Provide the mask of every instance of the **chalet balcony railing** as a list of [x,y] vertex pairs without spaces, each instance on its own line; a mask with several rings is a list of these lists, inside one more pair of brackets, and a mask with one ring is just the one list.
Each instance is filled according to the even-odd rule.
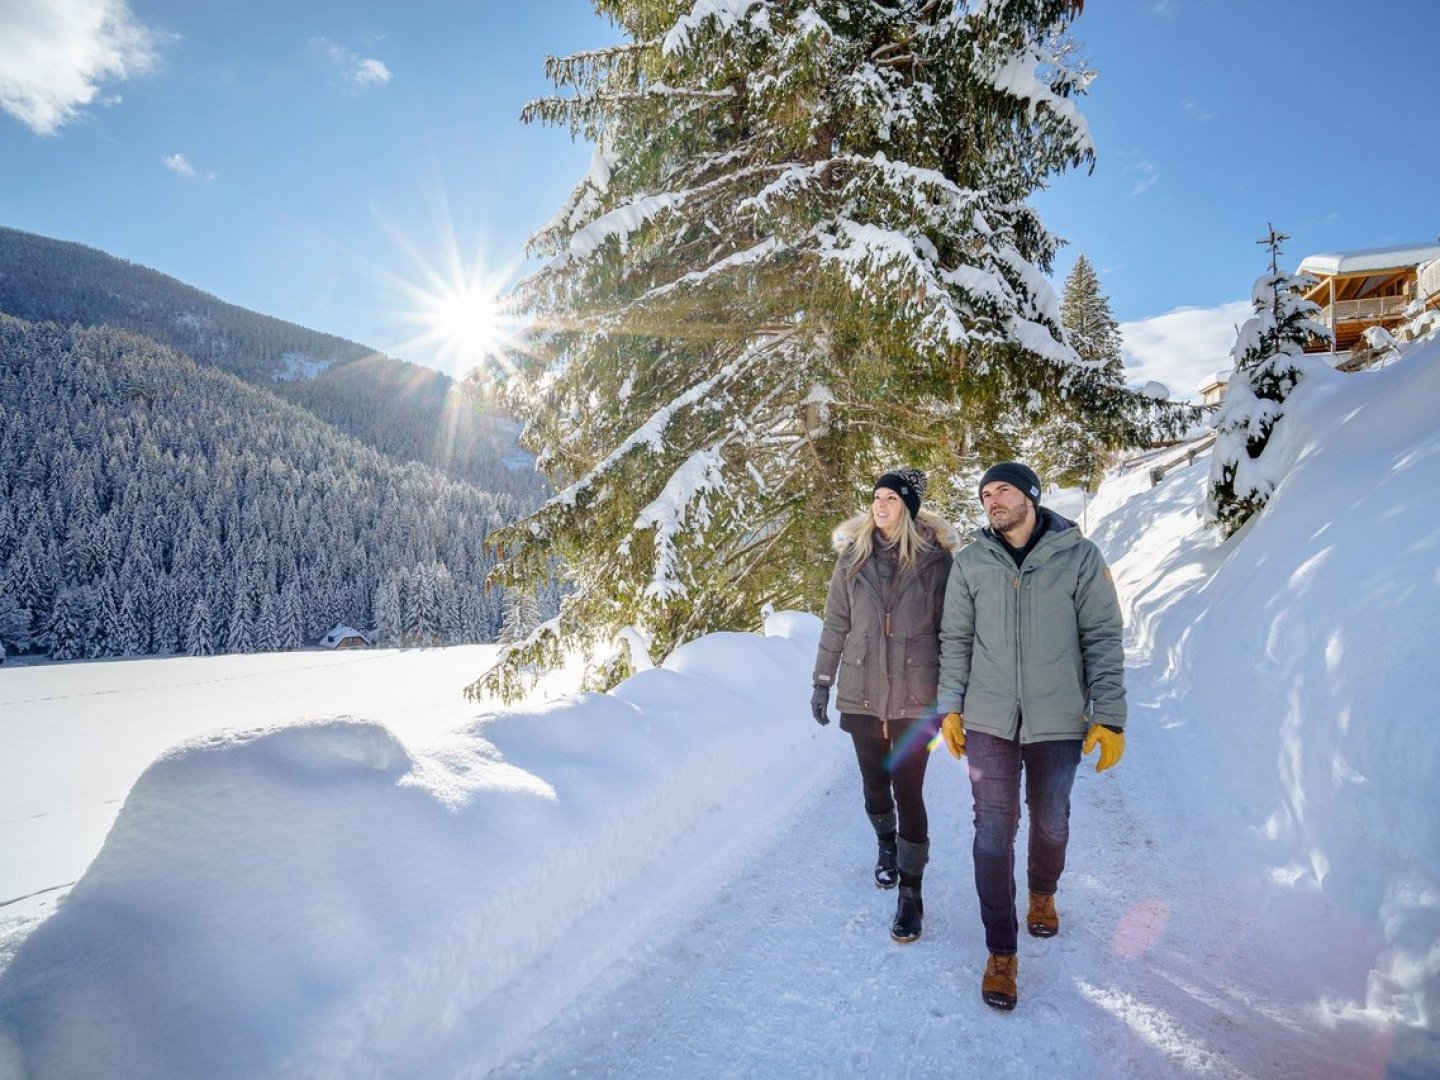
[[1357,300],[1339,301],[1332,305],[1323,306],[1312,318],[1334,329],[1339,323],[1363,320],[1373,320],[1401,317],[1411,300],[1404,296],[1384,296]]

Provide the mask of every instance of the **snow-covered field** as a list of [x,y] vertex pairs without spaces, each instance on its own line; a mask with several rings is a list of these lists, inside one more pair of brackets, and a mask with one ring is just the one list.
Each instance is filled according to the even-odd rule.
[[484,649],[158,660],[0,668],[0,1044],[0,1076],[1027,1076],[1435,1076],[1440,1069],[1440,726],[1433,721],[1440,616],[1440,344],[1374,373],[1317,375],[1298,389],[1282,436],[1294,461],[1266,513],[1223,547],[1196,519],[1208,462],[1177,468],[1153,489],[1143,469],[1106,483],[1085,515],[1111,561],[1129,613],[1130,744],[1122,765],[1100,777],[1082,765],[1058,939],[1021,941],[1019,1009],[1001,1015],[978,998],[985,953],[970,873],[968,783],[942,749],[929,771],[932,841],[923,939],[903,948],[887,937],[894,899],[868,883],[872,844],[846,737],[807,718],[808,678],[819,622],[807,614],[772,614],[764,634],[705,637],[608,695],[570,695],[513,709],[477,709],[458,695],[484,664]]

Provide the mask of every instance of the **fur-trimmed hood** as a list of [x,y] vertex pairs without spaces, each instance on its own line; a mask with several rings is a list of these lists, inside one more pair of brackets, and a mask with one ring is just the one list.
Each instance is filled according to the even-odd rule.
[[[955,527],[933,510],[922,507],[915,520],[917,530],[923,536],[937,543],[945,550],[953,554],[960,545],[960,537]],[[832,533],[832,544],[837,553],[844,553],[851,546],[868,516],[868,511],[862,511],[837,526]]]

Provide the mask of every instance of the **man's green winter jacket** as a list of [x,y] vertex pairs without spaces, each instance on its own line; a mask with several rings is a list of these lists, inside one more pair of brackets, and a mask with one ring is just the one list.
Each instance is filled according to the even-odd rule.
[[1083,738],[1091,722],[1122,729],[1127,718],[1123,676],[1123,620],[1111,576],[1097,547],[1067,520],[1042,507],[1038,513],[1047,516],[1047,529],[1019,569],[1002,543],[987,528],[958,554],[950,570],[940,634],[939,712],[962,712],[967,729],[1013,740],[1018,730],[1022,742]]

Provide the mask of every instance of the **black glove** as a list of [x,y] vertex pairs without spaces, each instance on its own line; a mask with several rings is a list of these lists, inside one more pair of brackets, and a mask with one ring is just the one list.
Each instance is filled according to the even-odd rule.
[[811,701],[812,714],[817,723],[826,726],[830,722],[827,711],[830,691],[828,686],[816,685],[813,691]]

